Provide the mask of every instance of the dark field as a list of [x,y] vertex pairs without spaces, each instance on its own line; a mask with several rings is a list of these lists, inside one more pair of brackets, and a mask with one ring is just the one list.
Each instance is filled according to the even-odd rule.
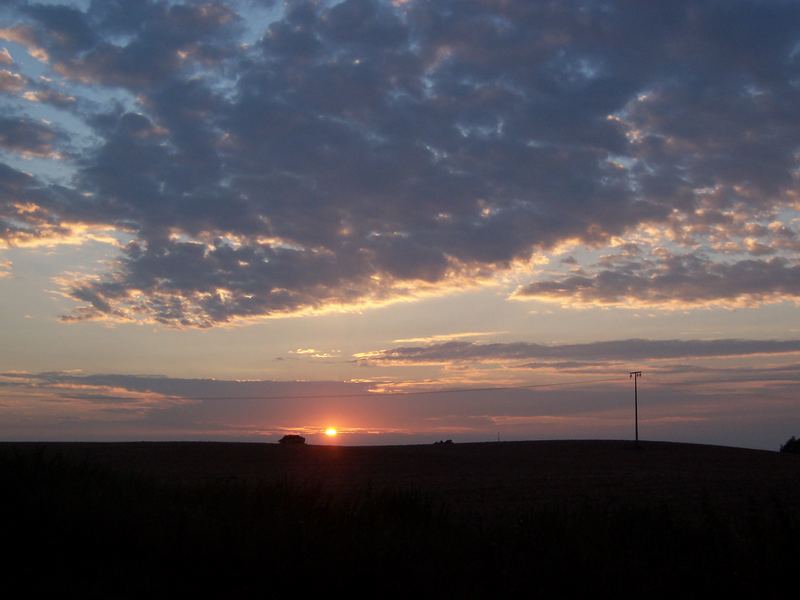
[[734,511],[747,510],[751,501],[766,502],[775,497],[800,507],[800,457],[772,452],[725,447],[655,442],[642,442],[639,448],[629,441],[544,441],[434,445],[354,447],[338,446],[310,446],[288,447],[275,444],[191,443],[84,443],[8,444],[17,451],[43,451],[46,456],[62,456],[81,463],[106,465],[117,471],[130,471],[173,483],[202,484],[221,482],[276,482],[315,487],[335,495],[359,494],[368,488],[413,491],[446,503],[450,508],[480,511],[488,516],[529,506],[550,505],[566,508],[619,505],[664,505],[679,511],[696,511],[705,500]]
[[771,596],[794,577],[800,546],[800,456],[722,447],[650,442],[561,441],[380,447],[283,446],[260,444],[174,443],[72,444],[1,444],[4,532],[16,551],[5,579],[32,591],[75,591],[95,596],[198,592],[265,594],[287,588],[299,592],[337,589],[361,595],[408,593],[480,596],[499,593],[550,593],[577,592],[692,596],[723,591]]

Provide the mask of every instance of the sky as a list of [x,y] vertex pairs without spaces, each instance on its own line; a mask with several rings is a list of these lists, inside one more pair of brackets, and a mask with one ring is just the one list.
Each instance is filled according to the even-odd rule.
[[774,449],[800,431],[800,4],[795,1],[473,0],[218,1],[108,0],[39,3],[9,0],[0,11],[0,440],[202,440],[274,442],[287,433],[301,433],[312,443],[386,444],[533,439],[629,439],[634,435],[632,370],[644,371],[639,384],[639,429],[641,438]]

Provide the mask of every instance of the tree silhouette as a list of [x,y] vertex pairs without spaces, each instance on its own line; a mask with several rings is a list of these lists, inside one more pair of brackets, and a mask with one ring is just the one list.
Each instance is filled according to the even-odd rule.
[[294,434],[289,434],[283,436],[279,441],[280,444],[294,445],[305,444],[305,438],[302,436]]
[[793,435],[785,444],[781,445],[780,450],[781,453],[789,453],[800,454],[800,440],[796,439]]

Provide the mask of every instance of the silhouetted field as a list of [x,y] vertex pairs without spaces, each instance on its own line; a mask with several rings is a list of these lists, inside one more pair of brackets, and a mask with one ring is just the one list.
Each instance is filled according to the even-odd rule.
[[3,532],[14,557],[4,565],[6,583],[29,592],[76,592],[97,597],[186,593],[267,594],[289,589],[299,593],[334,590],[365,595],[408,593],[480,596],[499,593],[605,593],[694,596],[721,591],[770,596],[793,579],[800,545],[800,456],[731,448],[648,442],[637,448],[628,442],[567,441],[379,447],[283,447],[275,445],[183,443],[98,444],[0,444]]

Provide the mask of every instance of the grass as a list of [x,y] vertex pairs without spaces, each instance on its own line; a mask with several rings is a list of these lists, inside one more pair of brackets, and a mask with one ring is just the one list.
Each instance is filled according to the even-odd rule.
[[691,596],[723,591],[770,597],[793,578],[798,557],[799,507],[776,494],[750,498],[746,512],[734,515],[710,496],[694,512],[678,511],[666,503],[580,502],[512,506],[509,510],[457,510],[423,489],[364,486],[352,494],[336,494],[314,483],[299,484],[288,479],[172,482],[80,458],[42,450],[20,451],[12,447],[0,450],[0,478],[4,482],[1,502],[5,545],[14,552],[3,564],[6,588],[22,590],[26,595],[78,593],[90,597],[124,597],[202,593],[263,595],[289,589],[301,593],[337,591],[362,595],[409,593],[478,596],[501,593],[592,593],[632,595],[678,593]]

